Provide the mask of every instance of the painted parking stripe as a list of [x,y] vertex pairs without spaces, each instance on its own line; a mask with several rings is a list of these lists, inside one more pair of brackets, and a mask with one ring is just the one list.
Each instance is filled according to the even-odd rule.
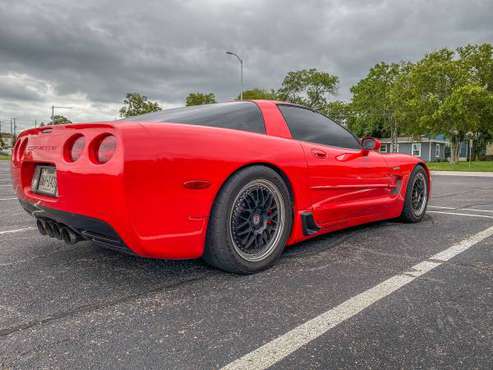
[[435,211],[428,210],[427,213],[433,213],[440,214],[453,215],[460,216],[473,217],[486,218],[493,219],[493,216],[477,214],[472,214],[456,212]]
[[18,199],[15,197],[11,197],[13,198],[0,198],[0,201],[5,201],[14,200]]
[[429,208],[441,209],[452,210],[469,211],[484,212],[489,213],[493,213],[493,210],[484,209],[472,208],[460,208],[454,207],[436,206],[430,205]]
[[473,208],[467,208],[462,210],[465,210],[479,212],[493,213],[493,210],[488,210]]
[[23,228],[10,230],[0,231],[0,235],[14,233],[22,232],[35,229],[34,227],[25,227]]
[[357,314],[376,302],[384,298],[447,261],[470,248],[485,239],[493,235],[493,226],[492,226],[462,241],[414,266],[409,270],[394,276],[375,286],[353,297],[339,305],[304,323],[299,326],[225,366],[223,369],[265,369],[273,365],[341,323]]

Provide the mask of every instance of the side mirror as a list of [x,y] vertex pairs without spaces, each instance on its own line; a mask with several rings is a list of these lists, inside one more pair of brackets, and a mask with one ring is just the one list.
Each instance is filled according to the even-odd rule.
[[381,147],[381,141],[375,138],[370,137],[366,137],[361,140],[361,144],[364,152],[365,151],[367,153],[371,150],[378,151]]

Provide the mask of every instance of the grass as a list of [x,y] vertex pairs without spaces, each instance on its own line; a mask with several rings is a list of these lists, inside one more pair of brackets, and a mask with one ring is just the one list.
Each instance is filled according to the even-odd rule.
[[1,154],[0,152],[0,160],[10,160],[11,157],[9,156],[11,155]]
[[483,172],[493,172],[493,161],[473,161],[471,162],[459,162],[455,164],[451,164],[447,162],[428,162],[427,164],[430,169],[436,171],[460,171]]

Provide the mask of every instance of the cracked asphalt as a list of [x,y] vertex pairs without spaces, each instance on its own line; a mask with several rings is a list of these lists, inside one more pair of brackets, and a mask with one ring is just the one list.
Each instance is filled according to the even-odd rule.
[[[86,241],[72,246],[38,234],[31,217],[23,211],[13,195],[7,161],[0,161],[0,368],[143,368],[210,369],[220,368],[307,321],[462,240],[493,226],[493,178],[437,176],[433,179],[431,207],[423,222],[418,224],[404,224],[394,220],[358,227],[324,236],[289,248],[272,269],[252,276],[236,276],[212,269],[200,261],[163,261],[142,259],[99,248]],[[493,368],[493,237],[489,237],[343,322],[276,363],[272,368],[455,368]]]

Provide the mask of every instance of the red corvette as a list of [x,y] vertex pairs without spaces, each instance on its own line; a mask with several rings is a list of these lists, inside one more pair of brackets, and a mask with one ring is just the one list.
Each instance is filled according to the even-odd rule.
[[101,246],[145,257],[175,259],[203,258],[212,265],[231,272],[252,273],[271,266],[286,246],[332,231],[378,220],[400,218],[408,222],[419,222],[424,216],[430,192],[430,175],[425,163],[418,158],[401,154],[379,154],[380,141],[365,137],[361,142],[348,131],[321,114],[297,105],[271,101],[243,101],[164,110],[118,121],[41,127],[25,131],[20,135],[13,152],[11,167],[14,187],[22,206],[35,217],[40,232],[72,243],[82,240],[90,240]]

